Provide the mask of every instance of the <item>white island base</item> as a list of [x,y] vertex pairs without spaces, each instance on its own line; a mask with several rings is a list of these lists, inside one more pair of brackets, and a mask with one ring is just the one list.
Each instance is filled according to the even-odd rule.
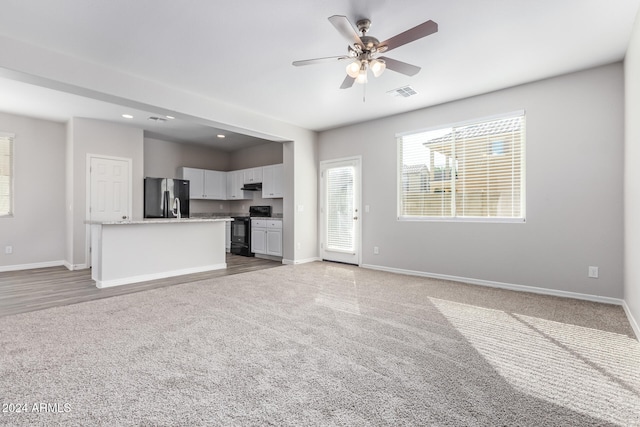
[[91,223],[91,245],[92,277],[98,288],[102,288],[206,271],[226,268],[225,237],[225,222],[232,221],[231,217],[222,219],[155,219],[136,221],[123,221]]

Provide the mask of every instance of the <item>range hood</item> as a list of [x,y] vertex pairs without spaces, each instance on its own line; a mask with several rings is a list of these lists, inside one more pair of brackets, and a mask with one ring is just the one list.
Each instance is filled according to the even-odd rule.
[[261,191],[262,189],[262,183],[256,183],[254,184],[244,184],[244,185],[241,189],[241,190],[246,191]]

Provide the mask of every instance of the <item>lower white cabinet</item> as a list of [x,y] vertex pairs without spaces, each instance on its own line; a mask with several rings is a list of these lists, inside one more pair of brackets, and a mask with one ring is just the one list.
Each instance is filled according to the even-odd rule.
[[253,253],[277,256],[282,256],[282,220],[278,219],[266,219],[262,220],[253,219],[251,222],[251,249]]
[[227,253],[230,253],[231,247],[231,222],[227,220],[225,230],[225,249]]

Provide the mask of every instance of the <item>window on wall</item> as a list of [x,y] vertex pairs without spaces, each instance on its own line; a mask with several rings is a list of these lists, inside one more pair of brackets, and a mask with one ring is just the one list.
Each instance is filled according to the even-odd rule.
[[521,111],[502,116],[398,136],[398,219],[416,220],[506,221],[525,221],[525,114]]
[[9,134],[0,132],[0,216],[10,216],[12,213],[12,172],[13,150],[13,134]]

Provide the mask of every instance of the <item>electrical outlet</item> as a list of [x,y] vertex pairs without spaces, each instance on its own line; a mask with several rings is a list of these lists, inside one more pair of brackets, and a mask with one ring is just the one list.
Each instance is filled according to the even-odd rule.
[[6,246],[5,249],[5,254],[12,254],[13,252],[13,247],[11,246]]
[[373,252],[373,253],[377,255],[378,253],[379,255],[379,247],[375,246],[374,245]]
[[599,276],[599,268],[596,266],[589,266],[588,269],[588,277],[591,278],[598,278]]
[[370,212],[370,205],[365,205],[365,212],[368,213]]

